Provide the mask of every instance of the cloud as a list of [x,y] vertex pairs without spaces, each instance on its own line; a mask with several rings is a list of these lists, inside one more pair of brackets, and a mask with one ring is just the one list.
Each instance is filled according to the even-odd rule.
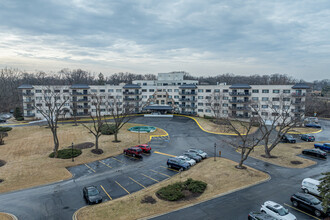
[[[329,66],[330,44],[328,40],[330,33],[330,3],[321,0],[283,1],[255,1],[251,0],[229,1],[215,1],[179,0],[159,1],[143,0],[139,1],[127,0],[120,1],[98,0],[54,0],[50,1],[34,0],[27,1],[9,0],[1,0],[0,5],[0,59],[3,61],[0,66],[24,67],[25,63],[36,62],[33,66],[55,71],[57,64],[72,68],[82,65],[96,71],[111,73],[118,71],[129,71],[143,73],[155,73],[176,70],[185,70],[195,74],[212,74],[230,72],[239,74],[270,73],[278,72],[291,74],[298,78],[306,77],[310,79],[316,76],[325,79],[329,74]],[[26,64],[26,68],[31,68],[31,64]],[[14,64],[17,57],[17,66]]]

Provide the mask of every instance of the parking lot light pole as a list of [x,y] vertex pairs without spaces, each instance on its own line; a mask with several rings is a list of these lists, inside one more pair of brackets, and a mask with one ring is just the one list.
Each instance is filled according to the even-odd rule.
[[216,143],[214,143],[214,161],[216,161]]
[[72,144],[72,153],[71,151],[72,155],[72,162],[74,162],[73,149],[73,142]]

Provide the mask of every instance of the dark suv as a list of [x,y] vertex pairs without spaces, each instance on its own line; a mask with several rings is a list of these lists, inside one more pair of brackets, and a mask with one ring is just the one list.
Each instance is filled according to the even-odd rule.
[[300,207],[310,211],[314,213],[315,215],[315,216],[319,217],[323,216],[327,214],[329,215],[330,214],[330,210],[329,208],[327,213],[324,213],[321,201],[315,197],[309,194],[301,193],[296,193],[292,195],[290,199],[294,207]]
[[284,135],[283,135],[281,140],[283,141],[281,142],[290,143],[296,143],[296,140],[292,135],[286,134]]
[[175,168],[181,170],[186,170],[190,168],[190,165],[187,163],[178,158],[169,158],[167,161],[167,166],[170,168]]
[[142,149],[138,147],[132,147],[130,148],[124,149],[124,154],[127,155],[132,155],[134,157],[142,157],[142,153],[143,153]]
[[101,203],[102,201],[102,197],[99,192],[95,186],[88,186],[83,188],[83,195],[85,199],[88,204],[94,204]]
[[302,136],[301,134],[301,139],[308,142],[312,142],[315,141],[315,137],[313,135],[307,134],[303,134]]
[[248,220],[276,220],[276,219],[269,215],[263,212],[250,212],[248,216]]

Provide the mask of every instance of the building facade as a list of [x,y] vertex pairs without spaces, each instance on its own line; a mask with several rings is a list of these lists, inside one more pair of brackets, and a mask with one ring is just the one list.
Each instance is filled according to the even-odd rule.
[[[75,85],[67,86],[61,85],[55,86],[23,85],[18,88],[22,89],[24,116],[27,119],[43,119],[42,114],[36,109],[46,108],[47,104],[47,100],[54,102],[62,100],[68,100],[62,107],[65,111],[64,117],[81,116],[87,116],[91,114],[95,114],[96,110],[92,103],[95,96],[99,97],[102,101],[100,108],[103,115],[108,115],[111,113],[108,108],[108,104],[115,102],[121,105],[128,105],[133,106],[133,112],[138,113],[142,112],[159,111],[166,113],[170,112],[184,114],[190,114],[202,116],[213,116],[237,118],[250,118],[258,110],[264,118],[268,117],[276,112],[289,112],[291,116],[299,117],[304,116],[306,91],[309,87],[303,84],[289,85],[252,85],[242,84],[226,85],[226,83],[219,83],[216,85],[199,85],[197,80],[184,80],[182,71],[173,73],[160,73],[157,80],[136,80],[131,84],[109,85]],[[56,97],[51,96],[56,93]]]

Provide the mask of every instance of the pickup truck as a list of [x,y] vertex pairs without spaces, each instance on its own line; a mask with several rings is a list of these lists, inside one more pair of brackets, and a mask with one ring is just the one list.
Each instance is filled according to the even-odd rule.
[[330,143],[323,143],[325,144],[320,143],[316,143],[315,145],[314,143],[314,147],[327,152],[330,152]]

